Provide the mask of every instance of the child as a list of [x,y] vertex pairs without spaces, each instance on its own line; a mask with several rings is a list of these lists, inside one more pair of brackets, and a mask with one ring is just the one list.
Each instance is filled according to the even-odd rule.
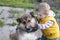
[[[53,17],[55,16],[51,16],[49,15],[50,9],[50,8],[49,4],[48,4],[44,2],[42,3],[40,3],[37,7],[37,14],[38,24],[37,24],[39,29],[41,29],[43,35],[42,36],[41,40],[60,40],[58,39],[59,37],[59,27],[57,23],[55,18]],[[34,23],[30,23],[32,25],[33,25],[34,28]],[[51,12],[50,14],[52,14]]]

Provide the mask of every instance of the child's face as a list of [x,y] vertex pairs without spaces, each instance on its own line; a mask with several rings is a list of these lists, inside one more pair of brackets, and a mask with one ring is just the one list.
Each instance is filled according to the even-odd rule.
[[37,15],[39,19],[41,19],[47,16],[43,11],[37,11]]

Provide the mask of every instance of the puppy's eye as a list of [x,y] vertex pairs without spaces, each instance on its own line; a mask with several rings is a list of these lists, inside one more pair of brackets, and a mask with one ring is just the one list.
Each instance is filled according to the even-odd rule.
[[25,20],[24,22],[23,20],[23,24],[26,24]]

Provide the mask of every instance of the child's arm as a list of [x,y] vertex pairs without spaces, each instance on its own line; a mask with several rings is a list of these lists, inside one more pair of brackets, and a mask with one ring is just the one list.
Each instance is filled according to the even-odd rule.
[[[31,27],[38,27],[40,29],[45,29],[51,27],[53,25],[53,21],[49,20],[51,21],[48,21],[43,24],[36,24],[33,26]],[[29,23],[32,25],[33,25],[33,23]]]
[[43,24],[38,24],[38,28],[40,29],[44,29],[48,28],[53,25],[53,21],[48,21]]

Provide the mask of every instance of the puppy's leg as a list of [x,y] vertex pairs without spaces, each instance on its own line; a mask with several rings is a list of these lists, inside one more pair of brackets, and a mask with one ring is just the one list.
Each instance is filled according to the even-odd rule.
[[40,36],[39,38],[35,39],[37,40],[41,40]]
[[17,29],[15,33],[11,33],[10,36],[10,40],[18,40],[18,37],[19,33],[18,35],[19,31]]
[[10,34],[10,39],[13,40],[17,40],[17,36],[15,32],[14,34]]

